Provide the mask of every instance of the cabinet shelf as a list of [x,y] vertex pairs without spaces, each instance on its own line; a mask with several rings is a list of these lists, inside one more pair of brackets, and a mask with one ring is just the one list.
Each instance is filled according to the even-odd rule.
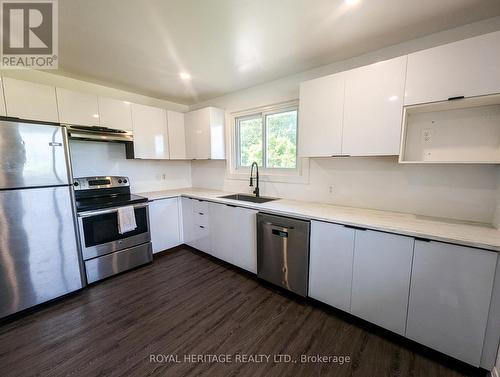
[[403,128],[399,163],[437,163],[444,164],[448,163],[473,164],[500,164],[500,95],[490,95],[450,101],[445,101],[420,105],[404,107]]

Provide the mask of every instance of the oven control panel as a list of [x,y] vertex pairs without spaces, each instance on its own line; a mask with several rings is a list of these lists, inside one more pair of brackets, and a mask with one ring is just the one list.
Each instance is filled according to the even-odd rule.
[[128,177],[118,176],[100,176],[96,177],[87,177],[75,178],[73,184],[75,190],[86,190],[101,189],[121,187],[127,187],[130,185]]

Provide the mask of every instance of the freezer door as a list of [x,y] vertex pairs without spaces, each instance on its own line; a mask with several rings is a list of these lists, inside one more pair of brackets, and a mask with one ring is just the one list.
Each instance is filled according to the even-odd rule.
[[5,316],[82,288],[84,280],[77,242],[72,205],[71,186],[0,191],[0,318]]
[[62,185],[70,183],[69,170],[67,159],[67,143],[66,130],[62,126],[25,122],[7,121],[0,121],[0,189]]

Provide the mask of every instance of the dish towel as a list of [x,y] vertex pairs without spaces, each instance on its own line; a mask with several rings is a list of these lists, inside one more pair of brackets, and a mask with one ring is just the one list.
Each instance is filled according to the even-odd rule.
[[118,230],[120,234],[123,234],[135,230],[137,227],[136,223],[134,207],[132,206],[122,207],[118,208]]

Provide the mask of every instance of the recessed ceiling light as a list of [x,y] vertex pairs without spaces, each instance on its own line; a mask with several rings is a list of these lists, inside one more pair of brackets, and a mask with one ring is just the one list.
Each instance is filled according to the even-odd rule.
[[361,1],[359,0],[344,0],[345,3],[350,6],[358,4]]
[[187,80],[191,79],[191,75],[189,73],[185,72],[181,72],[179,75],[181,79],[186,80]]
[[399,97],[394,95],[390,97],[389,96],[389,101],[394,101],[398,100]]

